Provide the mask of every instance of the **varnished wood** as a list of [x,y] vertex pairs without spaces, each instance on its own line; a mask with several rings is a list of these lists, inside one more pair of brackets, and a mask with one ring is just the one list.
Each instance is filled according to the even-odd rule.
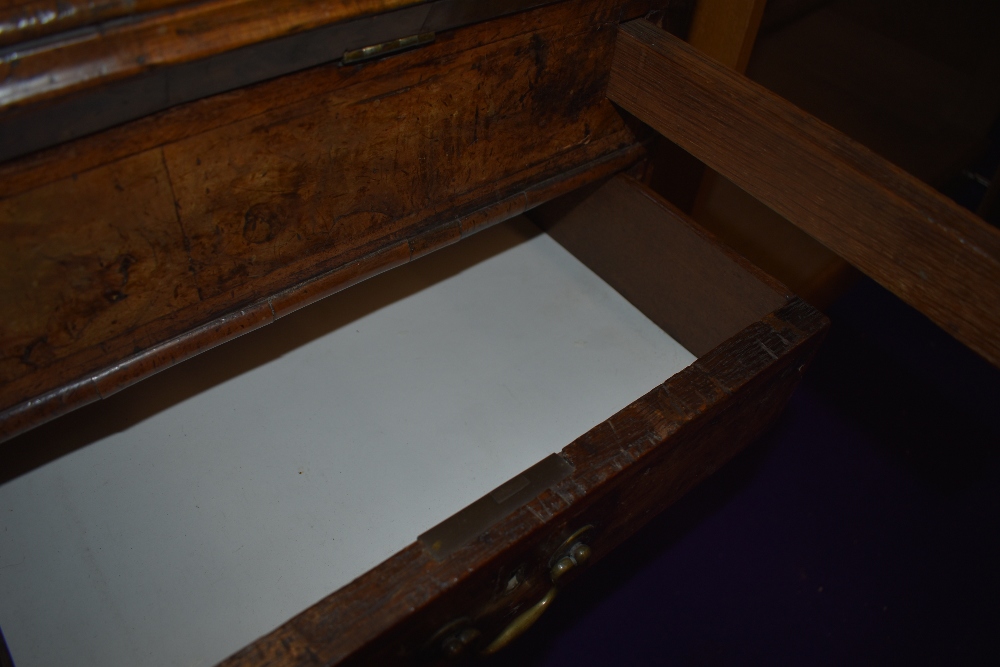
[[[603,97],[617,21],[640,3],[588,0],[563,3],[446,35],[426,49],[357,67],[326,66],[185,106],[0,167],[0,228],[12,238],[0,283],[18,316],[3,331],[0,401],[9,435],[100,396],[362,279],[625,168],[642,156],[643,129],[628,125]],[[561,450],[575,472],[440,562],[416,543],[226,661],[230,665],[390,664],[439,657],[428,637],[458,615],[468,615],[489,637],[546,586],[547,558],[565,536],[584,522],[595,525],[594,555],[602,556],[753,439],[780,411],[827,327],[823,317],[726,251],[633,181],[619,177],[581,202],[552,207],[552,226],[656,320],[682,331],[704,353],[697,362]],[[631,216],[635,225],[619,232],[595,227],[594,211]],[[695,302],[678,289],[664,300],[664,287],[694,286]],[[504,593],[514,571],[526,578],[511,596]],[[604,262],[595,235],[610,233]]]
[[45,36],[113,19],[135,15],[168,7],[193,3],[191,0],[0,0],[0,46],[25,42]]
[[108,367],[16,405],[0,413],[0,439],[8,439],[24,431],[96,400],[107,397],[157,372],[277,319],[370,277],[457,241],[464,236],[517,215],[574,187],[603,177],[636,162],[642,155],[641,145],[633,145],[571,171],[548,179],[497,203],[472,212],[456,221],[445,222],[277,292],[126,357]]
[[[138,15],[135,20],[112,23],[99,30],[91,30],[14,51],[12,57],[0,62],[0,109],[30,103],[135,75],[153,68],[195,60],[250,44],[417,3],[423,0],[307,0],[303,2],[272,2],[268,0],[212,0],[208,2],[178,2],[148,0],[131,9],[125,2],[86,3],[75,1],[85,9],[79,20],[84,22],[169,5],[166,10]],[[0,14],[4,26],[16,20],[18,10],[35,17],[45,15],[42,3],[27,3]],[[20,35],[15,30],[8,39],[16,41],[31,34]]]
[[[0,168],[0,228],[7,239],[0,271],[0,290],[11,314],[2,331],[0,430],[5,438],[280,315],[286,304],[327,292],[356,275],[385,268],[445,237],[425,236],[437,227],[457,222],[461,232],[519,213],[565,190],[624,167],[642,154],[635,135],[603,96],[615,34],[607,26],[622,14],[622,4],[607,0],[553,5],[463,30],[426,48],[373,63],[347,67],[327,66],[198,102]],[[545,128],[545,132],[527,133],[525,127]]]
[[591,197],[585,190],[539,208],[531,215],[549,234],[636,306],[676,340],[697,356],[703,355],[753,322],[782,306],[792,294],[737,255],[714,243],[706,243],[704,231],[690,225],[680,211],[633,179],[624,176],[613,179],[600,187]]
[[[239,0],[227,2],[195,3],[151,13],[131,13],[126,17],[0,50],[0,90],[0,162],[36,151],[191,101],[338,60],[348,51],[412,35],[440,33],[547,4],[553,0],[503,0],[487,3],[470,3],[463,0],[429,0],[419,3],[395,1],[384,3],[391,11],[368,15],[380,4],[371,0],[350,3],[344,0],[298,3],[266,3],[266,11],[275,17],[261,22],[259,16],[244,16],[251,3]],[[627,2],[622,18],[641,16],[653,0]],[[153,31],[155,39],[150,41],[136,32]],[[161,49],[147,54],[150,45]]]
[[[440,561],[419,541],[221,663],[227,667],[438,663],[447,664],[438,644],[427,642],[439,628],[465,615],[487,643],[522,608],[540,598],[548,586],[548,558],[564,538],[584,524],[596,526],[588,541],[597,560],[754,439],[779,413],[821,340],[828,322],[813,309],[795,299],[751,323],[690,366],[564,448],[560,454],[575,468],[570,476],[496,523],[479,537]],[[695,230],[692,242],[669,247],[659,261],[644,268],[651,273],[688,253],[694,245],[716,246],[714,261],[717,272],[731,271],[733,259],[702,232]],[[661,212],[673,231],[691,223],[665,208]],[[615,186],[591,193],[592,204],[617,195]],[[508,593],[505,586],[515,572],[523,583]],[[634,191],[637,184],[617,178],[621,187]],[[702,304],[703,308],[726,307],[708,298]],[[549,210],[575,211],[576,205],[561,205]]]
[[643,20],[621,26],[607,96],[867,273],[996,366],[1000,363],[1000,232],[843,135]]

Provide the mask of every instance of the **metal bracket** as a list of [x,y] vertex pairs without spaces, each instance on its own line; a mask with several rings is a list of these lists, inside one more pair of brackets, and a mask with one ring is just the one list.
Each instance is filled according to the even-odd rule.
[[435,32],[427,32],[396,39],[357,49],[346,51],[342,59],[342,65],[353,64],[424,45],[433,42],[435,38]]

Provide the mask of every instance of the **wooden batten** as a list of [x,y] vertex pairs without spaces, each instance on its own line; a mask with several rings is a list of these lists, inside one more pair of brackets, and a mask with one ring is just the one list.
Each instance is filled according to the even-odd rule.
[[845,136],[749,80],[715,62],[650,23],[642,20],[621,25],[608,91],[608,97],[872,277],[993,364],[1000,365],[1000,231]]

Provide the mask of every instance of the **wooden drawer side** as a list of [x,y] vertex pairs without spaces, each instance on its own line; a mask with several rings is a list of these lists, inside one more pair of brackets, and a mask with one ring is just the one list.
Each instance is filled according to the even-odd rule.
[[[226,665],[399,664],[445,662],[439,644],[429,641],[439,629],[463,617],[488,643],[512,618],[543,595],[548,585],[549,556],[568,535],[583,525],[594,525],[591,545],[598,559],[720,466],[761,433],[780,412],[819,345],[828,324],[823,316],[796,297],[788,297],[769,279],[757,285],[781,302],[702,355],[696,362],[563,448],[561,455],[573,468],[573,472],[445,557],[437,558],[419,541],[222,663]],[[624,191],[646,197],[644,189],[632,179],[621,176],[587,194],[575,193],[543,215],[553,227],[561,222],[552,211],[600,210],[601,201],[617,201]],[[694,244],[721,275],[742,266],[718,247],[710,237],[698,230]],[[697,231],[681,214],[659,207],[659,223],[680,224]],[[726,297],[708,291],[701,307],[726,307]],[[675,251],[688,255],[692,246],[674,245]]]

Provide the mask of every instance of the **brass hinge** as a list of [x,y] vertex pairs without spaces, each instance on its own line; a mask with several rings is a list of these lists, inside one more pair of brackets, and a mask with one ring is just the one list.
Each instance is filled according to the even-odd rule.
[[353,64],[363,61],[431,43],[435,38],[435,32],[427,32],[396,39],[365,47],[345,52],[342,59],[342,65]]

